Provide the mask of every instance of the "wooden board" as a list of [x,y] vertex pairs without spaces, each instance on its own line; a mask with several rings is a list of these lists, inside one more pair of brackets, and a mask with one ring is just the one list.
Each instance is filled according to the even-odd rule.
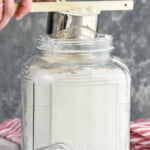
[[[82,9],[86,9],[91,10],[93,9],[97,11],[106,11],[123,10],[133,10],[133,0],[121,0],[119,1],[90,1],[82,2],[84,1],[73,2],[75,1],[69,2],[33,2],[32,4],[32,8],[30,12],[34,13],[39,12],[59,12],[70,11],[74,11]],[[19,3],[16,4],[16,10],[19,5]]]

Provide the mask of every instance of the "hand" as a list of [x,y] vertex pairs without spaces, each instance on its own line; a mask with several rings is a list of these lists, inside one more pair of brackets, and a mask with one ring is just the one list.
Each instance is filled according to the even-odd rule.
[[[14,16],[16,17],[16,20],[20,20],[21,19],[26,15],[27,15],[31,8],[32,2],[32,0],[21,0],[20,5],[16,12],[15,11],[15,5],[14,0],[0,0],[0,30],[1,30],[9,23],[10,19]],[[46,2],[47,1],[57,1],[55,0],[34,0],[35,2],[38,1]]]
[[32,3],[32,0],[21,0],[20,5],[16,12],[15,11],[15,5],[14,0],[0,0],[0,30],[2,30],[9,22],[11,18],[15,15],[16,19],[19,20],[21,19],[30,11]]

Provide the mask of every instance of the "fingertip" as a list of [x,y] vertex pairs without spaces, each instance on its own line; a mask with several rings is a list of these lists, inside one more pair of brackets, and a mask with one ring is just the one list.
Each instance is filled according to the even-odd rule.
[[14,1],[12,0],[7,1],[9,0],[3,0],[4,2],[4,4],[0,12],[1,13],[0,20],[0,31],[4,29],[7,25],[14,14],[15,12],[15,8]]
[[15,14],[16,21],[17,20],[21,20],[23,18],[29,13],[30,9],[26,7],[20,7]]
[[32,0],[21,0],[21,4],[19,8],[18,9],[15,14],[16,20],[20,20],[30,12],[32,4]]
[[15,15],[16,20],[18,21],[22,19],[22,17],[20,11],[18,10]]
[[0,31],[2,31],[4,29],[0,27]]
[[17,21],[19,21],[25,17],[25,15],[23,16],[17,15],[19,16],[15,15],[16,22]]
[[19,21],[23,18],[17,16],[14,18],[18,21]]
[[4,21],[6,22],[1,22],[0,25],[0,31],[2,31],[7,25],[9,21]]

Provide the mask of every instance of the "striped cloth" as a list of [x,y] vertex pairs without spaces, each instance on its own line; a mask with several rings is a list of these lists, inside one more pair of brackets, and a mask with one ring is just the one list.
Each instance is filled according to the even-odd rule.
[[0,137],[2,137],[10,141],[19,145],[21,144],[21,120],[17,118],[16,119],[12,119],[8,120],[1,124],[0,125]]
[[130,130],[131,140],[131,150],[150,150],[150,120],[147,120],[142,119],[135,121],[131,122]]
[[[146,120],[140,119],[142,120],[139,120],[131,122],[130,131],[131,139],[130,146],[130,150],[150,150],[150,120]],[[16,118],[17,119],[11,119],[4,122],[5,123],[0,124],[0,137],[2,137],[10,141],[19,145],[21,144],[21,123],[20,119]]]

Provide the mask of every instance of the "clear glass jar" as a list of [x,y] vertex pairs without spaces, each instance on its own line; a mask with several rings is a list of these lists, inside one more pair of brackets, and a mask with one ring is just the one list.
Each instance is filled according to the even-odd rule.
[[39,42],[38,48],[38,53],[25,63],[22,72],[22,96],[23,118],[23,139],[22,150],[58,149],[69,150],[129,150],[129,131],[130,109],[130,77],[128,69],[118,58],[113,57],[111,53],[113,49],[112,37],[108,35],[99,35],[96,39],[70,40],[64,40],[52,39],[48,37],[42,37]]

